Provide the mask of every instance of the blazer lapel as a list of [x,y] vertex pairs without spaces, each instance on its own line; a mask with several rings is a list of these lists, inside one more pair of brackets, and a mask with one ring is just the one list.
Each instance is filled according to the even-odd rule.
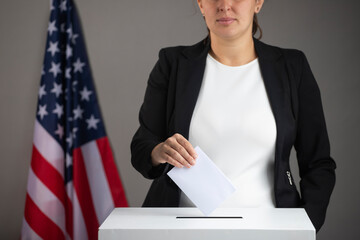
[[[255,39],[255,49],[258,56],[260,67],[268,97],[276,123],[277,133],[275,147],[275,180],[274,182],[275,192],[280,185],[277,183],[282,180],[279,178],[279,174],[286,174],[285,172],[289,170],[288,164],[280,164],[284,158],[288,153],[283,149],[291,149],[292,140],[295,134],[295,122],[291,109],[291,97],[285,61],[280,51],[276,48],[268,46]],[[279,202],[276,198],[276,205],[279,206]]]
[[201,86],[206,63],[207,54],[210,48],[209,42],[205,43],[203,41],[189,48],[186,48],[183,53],[184,57],[179,59],[177,82],[176,88],[175,107],[175,131],[182,134],[187,140],[189,136],[189,129],[190,123],[192,116],[196,103]]
[[283,62],[280,57],[281,53],[276,51],[259,41],[254,38],[255,48],[259,61],[259,63],[264,83],[268,97],[274,116],[276,122],[277,130],[277,145],[280,144],[278,140],[282,138],[283,121],[284,119],[282,115],[284,107],[286,100],[284,95],[285,89],[284,83],[285,83],[283,66],[284,66]]

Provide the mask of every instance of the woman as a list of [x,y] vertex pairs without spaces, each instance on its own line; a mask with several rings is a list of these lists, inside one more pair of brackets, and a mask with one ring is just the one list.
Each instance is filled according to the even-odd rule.
[[[162,49],[159,54],[159,59],[150,75],[144,101],[139,114],[140,126],[133,138],[131,145],[133,166],[145,177],[154,180],[143,205],[147,207],[167,207],[192,206],[192,204],[166,174],[173,167],[190,167],[196,163],[196,153],[193,148],[198,145],[236,185],[237,191],[221,207],[254,207],[305,208],[317,232],[324,223],[326,211],[335,182],[335,163],[330,156],[330,147],[322,107],[319,89],[304,54],[297,50],[284,49],[267,45],[254,38],[258,28],[256,15],[261,10],[264,0],[197,0],[209,31],[209,36],[204,40],[192,46],[182,46]],[[296,148],[301,180],[300,185],[301,198],[294,184],[289,165],[289,157],[292,146]]]

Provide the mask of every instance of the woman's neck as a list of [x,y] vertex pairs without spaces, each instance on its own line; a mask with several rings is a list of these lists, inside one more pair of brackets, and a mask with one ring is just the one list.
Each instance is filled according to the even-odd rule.
[[253,60],[257,57],[255,51],[254,43],[252,37],[244,39],[240,39],[232,40],[222,39],[215,36],[211,36],[211,48],[210,53],[215,59],[223,64],[230,66],[238,66],[246,64]]

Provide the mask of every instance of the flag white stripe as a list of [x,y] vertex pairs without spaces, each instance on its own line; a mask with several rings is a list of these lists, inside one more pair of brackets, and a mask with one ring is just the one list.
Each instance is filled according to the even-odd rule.
[[25,218],[23,218],[22,226],[21,237],[22,240],[40,240],[42,239],[38,234],[34,232],[30,226],[28,224]]
[[61,146],[47,131],[37,120],[35,120],[34,135],[33,143],[42,156],[62,175],[60,176],[64,176],[64,152]]
[[[72,200],[73,206],[73,221],[74,227],[73,240],[79,240],[88,239],[87,230],[85,224],[84,219],[80,206],[77,196],[76,191],[73,190],[72,197],[73,195],[73,202]],[[73,189],[72,185],[71,183],[71,187],[68,187]]]
[[99,224],[103,222],[113,209],[114,205],[111,194],[109,185],[107,180],[102,162],[101,156],[95,140],[81,146],[82,153],[85,163],[86,172],[87,174],[93,201]]
[[29,171],[27,191],[29,195],[34,202],[41,211],[50,219],[63,231],[64,235],[66,235],[65,224],[65,210],[63,205],[61,202],[37,177],[31,167]]

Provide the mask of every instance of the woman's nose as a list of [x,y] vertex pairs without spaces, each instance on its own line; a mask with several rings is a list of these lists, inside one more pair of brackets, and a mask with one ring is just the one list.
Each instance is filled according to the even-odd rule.
[[221,0],[219,1],[218,10],[220,12],[226,12],[230,10],[231,8],[231,4],[230,2],[232,1],[226,0]]

